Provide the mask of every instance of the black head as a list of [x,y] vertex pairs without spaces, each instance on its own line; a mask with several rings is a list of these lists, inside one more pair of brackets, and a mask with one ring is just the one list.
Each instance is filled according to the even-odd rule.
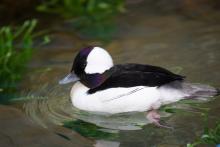
[[67,77],[60,81],[60,84],[64,84],[78,80],[86,86],[90,88],[93,88],[98,86],[104,82],[111,74],[109,69],[113,66],[113,62],[111,57],[108,53],[108,52],[103,49],[99,47],[95,47],[89,46],[90,47],[83,48],[76,56],[73,63],[70,74]]
[[93,49],[95,47],[90,46],[85,48],[84,48],[81,50],[80,51],[76,56],[73,63],[71,71],[71,73],[75,73],[78,77],[84,76],[82,75],[86,74],[85,71],[85,69],[87,65],[87,58],[90,53]]

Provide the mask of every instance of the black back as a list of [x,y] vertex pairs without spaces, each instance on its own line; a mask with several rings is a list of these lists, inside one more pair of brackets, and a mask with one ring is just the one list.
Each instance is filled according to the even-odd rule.
[[94,88],[92,88],[87,92],[91,94],[101,90],[104,90],[108,88],[125,87],[143,86],[154,87],[158,87],[165,84],[175,81],[181,81],[185,78],[183,76],[175,74],[163,68],[155,66],[148,65],[134,64],[126,64],[122,65],[116,65],[113,67],[108,71],[106,71],[111,73],[111,74],[102,84]]

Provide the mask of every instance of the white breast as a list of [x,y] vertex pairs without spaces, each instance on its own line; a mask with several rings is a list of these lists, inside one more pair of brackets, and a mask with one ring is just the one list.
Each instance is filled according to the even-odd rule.
[[[139,86],[128,88],[112,88],[105,90],[99,91],[93,94],[89,94],[86,92],[90,89],[85,86],[79,82],[78,82],[72,87],[71,94],[71,99],[74,106],[82,110],[91,111],[108,113],[115,114],[113,113],[118,113],[136,111],[144,111],[149,110],[154,108],[155,109],[160,108],[161,104],[165,102],[162,98],[161,94],[165,92],[162,91],[162,93],[160,91],[157,87],[151,87]],[[172,101],[176,101],[177,100],[172,100]]]

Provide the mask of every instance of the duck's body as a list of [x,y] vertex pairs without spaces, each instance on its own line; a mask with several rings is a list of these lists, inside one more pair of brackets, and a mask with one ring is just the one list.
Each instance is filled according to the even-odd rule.
[[[71,92],[71,100],[74,106],[85,111],[91,111],[107,113],[111,114],[135,111],[145,111],[157,109],[162,105],[172,103],[180,100],[186,98],[201,96],[206,97],[212,96],[216,94],[216,89],[208,86],[188,84],[184,82],[184,77],[173,73],[163,68],[155,66],[136,64],[114,65],[111,57],[104,49],[97,47],[89,47],[80,51],[80,52],[76,57],[71,72],[61,83],[66,83],[72,80],[73,81],[80,80],[73,85]],[[73,74],[75,73],[78,78]]]
[[118,113],[136,111],[145,111],[153,109],[158,109],[161,105],[170,103],[175,102],[183,98],[189,96],[181,90],[181,84],[184,77],[179,75],[174,74],[170,72],[165,69],[158,67],[149,65],[133,64],[126,64],[122,65],[116,65],[112,67],[102,74],[104,77],[106,73],[111,73],[105,81],[101,84],[93,88],[89,88],[80,82],[77,82],[73,87],[71,91],[71,99],[74,106],[80,109],[88,111],[92,111],[109,113],[113,114]]
[[100,112],[113,114],[118,113],[137,111],[141,111],[141,112],[159,108],[162,105],[175,102],[183,98],[187,95],[177,89],[173,89],[171,88],[169,89],[165,87],[154,87],[138,86],[126,88],[122,87],[115,88],[111,88],[90,94],[88,93],[89,89],[89,88],[85,86],[80,82],[76,82],[72,88],[71,93],[71,100],[74,106],[82,110]]

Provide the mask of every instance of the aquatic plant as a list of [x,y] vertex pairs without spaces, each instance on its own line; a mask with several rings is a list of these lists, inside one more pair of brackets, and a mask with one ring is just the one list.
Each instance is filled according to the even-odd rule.
[[213,145],[211,146],[219,145],[220,143],[220,121],[218,122],[217,122],[215,127],[213,128],[211,128],[205,127],[203,135],[199,138],[193,143],[189,144],[187,144],[187,147],[195,147],[203,145],[211,145],[209,146]]
[[77,121],[72,121],[64,122],[63,126],[67,128],[71,129],[79,133],[83,136],[91,138],[100,139],[100,138],[105,139],[110,139],[110,140],[118,137],[118,134],[116,133],[105,132],[101,130],[102,128],[95,125],[91,123],[85,122],[81,120],[75,120]]
[[13,97],[13,92],[15,92],[17,87],[17,81],[21,79],[22,76],[21,76],[26,66],[27,61],[29,60],[32,54],[33,46],[32,48],[33,40],[33,31],[36,26],[37,22],[35,19],[34,20],[26,21],[22,25],[18,27],[4,26],[0,28],[0,100],[7,100],[10,96],[10,98]]
[[[188,99],[180,102],[175,103],[177,104],[173,104],[167,105],[162,107],[161,110],[162,111],[169,113],[176,113],[178,112],[179,114],[183,113],[187,113],[188,109],[190,112],[191,113],[196,113],[201,115],[203,119],[204,125],[204,127],[203,134],[192,143],[187,144],[186,146],[188,147],[192,147],[209,146],[214,146],[219,144],[220,147],[220,120],[218,121],[217,122],[214,128],[210,128],[210,127],[208,124],[208,119],[210,108],[204,107],[197,101],[196,101],[192,99]],[[186,106],[189,105],[190,107],[190,109]],[[177,105],[180,104],[179,106]],[[185,105],[186,104],[188,105]]]
[[104,39],[111,37],[113,32],[115,31],[115,27],[113,19],[115,15],[119,13],[125,11],[124,6],[124,0],[119,0],[115,1],[109,0],[45,0],[42,4],[37,7],[37,10],[43,12],[55,13],[60,15],[66,18],[74,18],[72,22],[71,22],[76,30],[80,32],[84,36],[93,38]]

